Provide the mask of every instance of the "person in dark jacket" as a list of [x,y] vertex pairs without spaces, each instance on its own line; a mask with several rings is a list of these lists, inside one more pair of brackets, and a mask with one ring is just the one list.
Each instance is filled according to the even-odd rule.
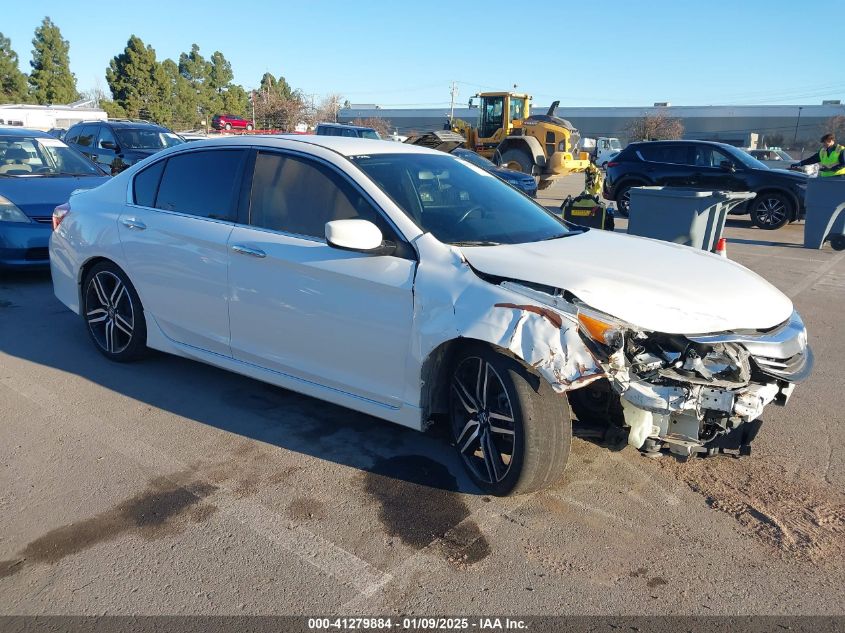
[[820,165],[819,172],[819,177],[845,177],[845,147],[837,144],[833,134],[827,133],[821,139],[822,146],[819,152],[797,163],[794,163],[791,167],[795,167],[814,164],[818,163]]

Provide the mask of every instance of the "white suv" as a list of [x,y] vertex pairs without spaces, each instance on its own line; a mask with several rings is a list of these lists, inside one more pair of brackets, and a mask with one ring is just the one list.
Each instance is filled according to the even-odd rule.
[[529,198],[483,170],[447,154],[419,147],[352,138],[302,136],[229,138],[197,142],[160,152],[94,190],[76,194],[55,212],[50,255],[56,297],[82,316],[95,347],[113,361],[134,360],[148,347],[202,361],[420,430],[441,419],[448,425],[467,470],[481,489],[494,495],[524,492],[547,486],[560,478],[570,450],[571,426],[568,393],[581,420],[593,416],[626,429],[630,444],[647,451],[667,448],[678,454],[747,448],[767,403],[784,401],[813,364],[804,328],[789,299],[761,278],[736,263],[686,247],[567,225]]

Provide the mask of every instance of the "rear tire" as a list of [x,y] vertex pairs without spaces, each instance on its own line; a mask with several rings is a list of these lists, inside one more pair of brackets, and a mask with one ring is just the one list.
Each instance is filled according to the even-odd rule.
[[226,123],[225,126],[225,130],[230,131],[232,129],[232,125],[230,123]]
[[641,183],[630,183],[622,186],[616,193],[615,200],[619,214],[623,217],[628,218],[630,211],[630,190],[635,187],[642,186]]
[[143,307],[135,289],[124,272],[112,262],[102,262],[95,265],[87,274],[83,284],[83,296],[82,311],[88,333],[98,350],[109,359],[118,362],[128,362],[143,356],[146,351],[146,325]]
[[772,192],[761,193],[751,201],[750,214],[752,223],[759,228],[766,230],[776,230],[788,223],[794,215],[794,206],[791,200],[783,194]]
[[503,355],[482,344],[472,344],[458,353],[449,373],[450,409],[449,417],[454,443],[467,472],[476,485],[486,493],[499,496],[529,493],[552,485],[561,479],[569,456],[572,432],[569,408],[566,397],[554,392],[547,382],[529,371],[514,359]]
[[501,154],[501,159],[500,166],[534,176],[537,170],[533,158],[524,149],[512,148]]

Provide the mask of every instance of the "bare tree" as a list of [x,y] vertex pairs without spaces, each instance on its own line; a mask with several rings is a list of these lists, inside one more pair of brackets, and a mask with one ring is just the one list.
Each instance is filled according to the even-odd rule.
[[626,131],[631,140],[654,140],[677,139],[682,138],[684,131],[684,126],[680,119],[667,117],[661,114],[656,115],[646,116],[632,120],[626,127]]
[[382,138],[386,138],[392,134],[392,129],[391,122],[387,119],[371,117],[365,119],[357,118],[352,121],[351,124],[374,128]]
[[845,115],[836,115],[827,120],[825,127],[825,133],[832,133],[840,144],[845,138]]
[[337,114],[341,107],[343,96],[335,93],[325,97],[315,109],[310,118],[309,123],[313,126],[320,122],[337,122]]

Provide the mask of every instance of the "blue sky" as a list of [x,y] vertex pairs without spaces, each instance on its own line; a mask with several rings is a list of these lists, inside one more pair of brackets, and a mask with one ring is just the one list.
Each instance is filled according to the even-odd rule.
[[[11,39],[24,71],[29,71],[33,30],[48,14],[70,42],[71,65],[81,91],[99,86],[107,90],[104,73],[110,58],[122,51],[131,33],[153,46],[159,58],[177,58],[195,42],[207,58],[218,49],[232,62],[236,82],[248,88],[256,86],[265,70],[286,77],[291,85],[318,99],[329,93],[339,93],[354,103],[427,107],[448,106],[450,81],[459,81],[459,104],[480,90],[509,88],[514,84],[534,95],[537,106],[559,99],[562,105],[649,105],[656,101],[669,101],[674,105],[738,104],[814,104],[830,98],[845,99],[845,69],[841,52],[845,36],[845,3],[784,0],[680,0],[519,2],[491,0],[473,2],[352,0],[287,2],[192,0],[102,3],[83,0],[16,2],[13,11],[4,11],[0,30]],[[499,25],[513,25],[520,33],[507,36]]]

